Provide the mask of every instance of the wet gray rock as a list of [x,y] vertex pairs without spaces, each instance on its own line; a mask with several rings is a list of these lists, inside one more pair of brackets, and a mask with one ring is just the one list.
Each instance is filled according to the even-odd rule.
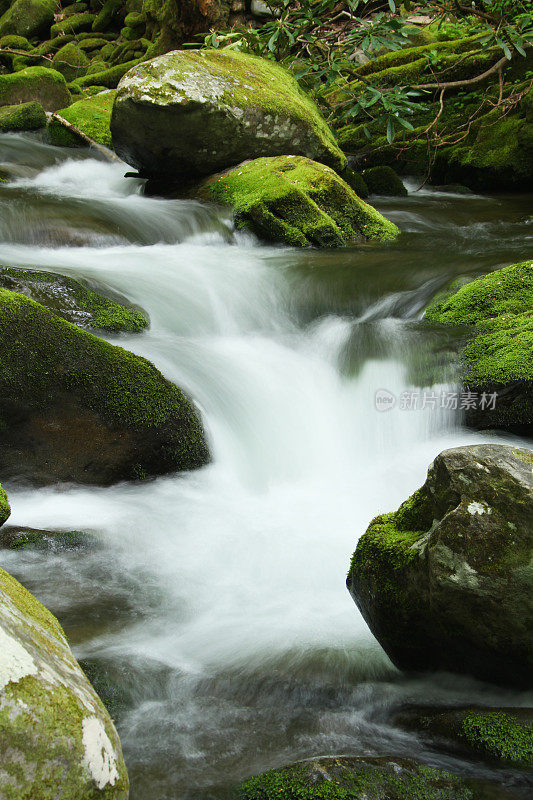
[[395,512],[377,516],[357,544],[347,581],[349,591],[379,642],[400,670],[446,670],[471,674],[485,680],[523,687],[531,686],[533,673],[533,456],[531,451],[507,445],[474,445],[443,451],[430,466],[426,483]]

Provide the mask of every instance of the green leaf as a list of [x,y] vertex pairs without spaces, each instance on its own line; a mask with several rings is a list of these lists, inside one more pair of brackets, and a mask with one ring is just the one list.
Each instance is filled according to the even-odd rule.
[[394,122],[392,118],[389,118],[387,125],[387,128],[386,137],[390,145],[393,142],[395,134],[395,129]]

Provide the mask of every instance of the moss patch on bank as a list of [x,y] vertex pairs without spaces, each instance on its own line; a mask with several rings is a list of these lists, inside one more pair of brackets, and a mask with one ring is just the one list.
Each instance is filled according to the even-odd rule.
[[394,239],[398,233],[397,227],[364,201],[330,168],[301,156],[281,156],[251,160],[206,181],[199,191],[200,196],[231,206],[235,210],[237,226],[249,228],[263,238],[296,246],[323,246],[334,247],[372,239],[383,241]]
[[461,730],[462,735],[475,750],[496,760],[509,762],[526,767],[533,766],[533,725],[525,723],[502,711],[501,712],[483,713],[470,712],[462,721]]
[[[115,90],[98,93],[89,98],[79,100],[67,108],[60,110],[58,114],[97,142],[109,148],[113,147],[110,129],[110,121],[112,108],[115,95]],[[58,146],[79,146],[85,144],[73,133],[58,122],[52,119],[48,127],[48,134],[51,144]]]

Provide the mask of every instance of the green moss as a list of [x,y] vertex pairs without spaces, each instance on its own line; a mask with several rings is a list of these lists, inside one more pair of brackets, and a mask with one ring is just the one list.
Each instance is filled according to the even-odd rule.
[[26,615],[44,628],[52,637],[64,640],[64,633],[62,628],[57,619],[42,604],[38,602],[34,596],[9,574],[0,567],[0,590],[9,596],[16,606]]
[[408,193],[403,183],[396,173],[391,167],[385,166],[378,166],[367,169],[363,173],[363,178],[370,192],[369,193],[390,196],[406,196]]
[[361,759],[358,765],[356,759],[341,758],[337,759],[330,758],[270,771],[246,781],[239,788],[238,797],[242,800],[356,800],[386,798],[390,800],[472,800],[473,794],[459,779],[447,772],[425,766],[385,763],[380,764],[378,759]]
[[533,726],[523,722],[503,712],[493,712],[491,713],[469,713],[462,722],[462,734],[469,744],[483,754],[499,760],[509,761],[522,766],[533,766]]
[[[97,142],[107,147],[112,148],[112,140],[109,126],[115,91],[111,90],[77,101],[67,108],[59,111],[59,114]],[[57,121],[52,120],[48,127],[48,135],[52,144],[60,146],[80,146],[84,143]]]
[[11,34],[25,37],[29,39],[46,34],[49,27],[53,20],[57,4],[55,0],[15,0],[0,19],[0,36]]
[[87,56],[74,42],[63,45],[55,54],[52,61],[52,67],[64,75],[65,79],[69,82],[84,75],[90,62]]
[[34,66],[12,74],[0,75],[0,106],[33,101],[38,101],[47,110],[55,110],[67,106],[71,100],[63,75],[55,70],[49,69],[44,67]]
[[72,549],[94,545],[95,541],[94,537],[84,531],[56,531],[8,526],[4,526],[0,532],[0,547],[13,550],[19,550],[34,549],[38,550],[65,549]]
[[348,167],[342,172],[342,177],[360,198],[365,199],[369,196],[369,189],[361,173]]
[[462,54],[471,50],[479,39],[479,35],[475,35],[438,43],[433,43],[391,51],[369,61],[355,70],[356,76],[365,76],[421,60],[427,63],[435,52],[437,56]]
[[90,30],[95,19],[95,15],[88,13],[82,13],[80,14],[76,14],[58,22],[51,26],[50,31],[52,37],[60,36],[62,34],[74,34],[82,31],[86,31]]
[[303,157],[280,156],[253,160],[208,181],[200,193],[217,202],[229,204],[235,211],[238,224],[249,227],[265,238],[284,242],[294,246],[339,246],[364,239],[390,240],[398,234],[396,226],[359,198],[347,184],[330,168]]
[[94,85],[100,86],[104,86],[108,88],[115,88],[123,76],[131,69],[139,63],[143,59],[134,59],[134,60],[112,67],[104,71],[85,76],[77,80],[76,83],[81,88]]
[[533,312],[529,311],[523,314],[503,316],[481,322],[477,326],[481,333],[470,341],[461,352],[466,365],[465,376],[467,381],[490,383],[507,383],[513,381],[533,381]]
[[7,495],[7,494],[0,484],[0,526],[4,524],[10,515],[11,511]]
[[[0,289],[0,337],[3,343],[1,383],[2,404],[40,408],[50,400],[57,391],[72,392],[82,397],[86,406],[114,422],[128,426],[160,426],[173,418],[185,399],[181,391],[163,379],[160,373],[146,360],[100,339],[63,320],[35,302],[22,295]],[[194,433],[199,434],[199,427],[192,425]]]
[[96,32],[103,32],[112,27],[120,27],[122,16],[121,12],[123,8],[124,4],[122,0],[106,0],[103,4],[101,9],[92,24],[92,30]]
[[12,35],[5,35],[0,38],[0,48],[7,48],[28,51],[32,49],[30,42],[26,38],[22,36]]
[[29,102],[10,106],[0,106],[0,131],[12,131],[35,130],[42,128],[46,126],[46,114],[39,102]]

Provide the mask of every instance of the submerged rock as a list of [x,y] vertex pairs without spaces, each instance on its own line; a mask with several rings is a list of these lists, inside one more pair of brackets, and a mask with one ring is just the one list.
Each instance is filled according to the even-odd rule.
[[12,577],[0,569],[0,639],[2,643],[2,664],[0,672],[0,760],[2,767],[2,794],[7,798],[42,798],[50,796],[50,786],[54,797],[81,800],[128,800],[128,778],[117,732],[108,713],[73,656],[58,620]]
[[0,267],[0,288],[23,294],[39,303],[64,319],[86,329],[116,333],[120,332],[137,333],[147,328],[149,324],[147,316],[140,311],[126,305],[127,300],[113,292],[114,300],[91,287],[88,282],[48,272],[5,267]]
[[533,261],[525,261],[496,271],[463,285],[457,283],[444,293],[437,296],[426,310],[425,317],[428,321],[466,326],[470,336],[462,352],[464,388],[478,398],[465,412],[466,425],[476,428],[501,428],[515,432],[529,434],[533,427]]
[[426,483],[395,512],[377,516],[357,544],[346,583],[351,594],[378,641],[395,664],[402,670],[445,670],[470,674],[482,679],[522,687],[531,685],[533,673],[533,572],[530,566],[533,548],[533,456],[530,451],[506,445],[474,445],[443,451],[430,466]]
[[0,531],[0,547],[15,550],[33,549],[37,550],[74,549],[95,545],[96,538],[88,532],[76,530],[57,530],[39,529],[21,526],[4,525]]
[[250,55],[226,49],[177,51],[140,64],[125,75],[118,87],[111,122],[114,146],[121,157],[148,176],[177,181],[186,175],[206,176],[239,163],[245,159],[286,154],[303,155],[337,168],[344,168],[346,161],[325,121],[315,105],[302,91],[293,77],[276,63]]
[[55,70],[42,67],[35,66],[10,74],[0,75],[0,106],[37,101],[47,111],[55,111],[60,108],[66,107],[70,102],[70,95],[63,75]]
[[[114,90],[97,93],[91,97],[78,100],[68,107],[59,111],[59,115],[97,142],[109,148],[112,147],[110,124],[111,112],[115,94]],[[57,146],[79,146],[85,144],[81,139],[58,122],[52,119],[49,124],[47,130],[50,143]]]
[[237,792],[238,800],[416,800],[496,800],[510,800],[514,795],[499,787],[483,782],[460,778],[448,772],[421,764],[411,759],[343,756],[334,757],[322,757],[296,763],[266,772],[241,784]]
[[37,130],[46,126],[46,114],[42,106],[37,102],[28,102],[15,105],[0,106],[0,131],[14,131]]
[[450,748],[466,756],[479,758],[509,766],[528,767],[533,766],[533,709],[529,708],[419,708],[403,710],[395,716],[394,721],[402,727],[419,732],[431,738],[437,745],[442,742]]
[[337,247],[369,239],[386,240],[395,238],[399,231],[395,225],[358,197],[354,192],[331,168],[300,156],[279,156],[248,161],[226,172],[209,178],[199,189],[199,196],[229,205],[235,210],[236,225],[250,229],[263,239],[298,246]]
[[0,377],[0,418],[2,430],[0,445],[0,476],[42,484],[65,481],[105,485],[124,479],[136,479],[177,470],[193,469],[206,463],[210,457],[199,416],[192,403],[179,388],[168,382],[150,362],[85,332],[23,295],[0,289],[0,338],[3,368]]

